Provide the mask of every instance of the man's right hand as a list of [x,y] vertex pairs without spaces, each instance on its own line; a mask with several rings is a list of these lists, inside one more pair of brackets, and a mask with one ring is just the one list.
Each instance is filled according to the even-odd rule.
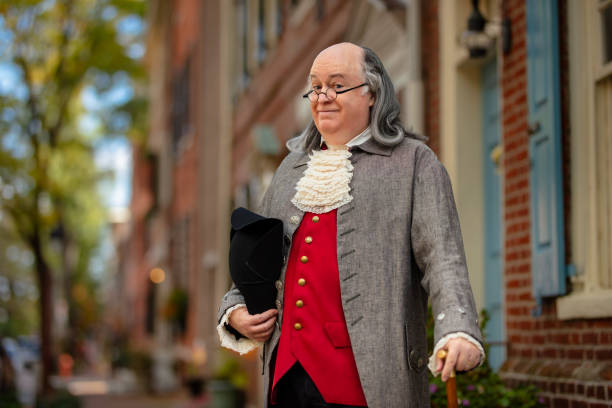
[[278,309],[270,309],[260,314],[252,315],[248,313],[246,307],[241,307],[231,312],[230,316],[228,318],[228,322],[233,328],[237,330],[243,335],[251,339],[261,342],[265,342],[273,332],[278,312]]

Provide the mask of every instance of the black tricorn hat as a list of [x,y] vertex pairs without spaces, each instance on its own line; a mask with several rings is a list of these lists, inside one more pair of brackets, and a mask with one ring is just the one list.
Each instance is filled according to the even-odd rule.
[[275,307],[276,292],[275,281],[279,278],[283,262],[283,224],[281,220],[273,218],[267,218],[241,207],[234,210],[231,216],[231,227],[229,257],[230,274],[235,284],[245,298],[247,309],[250,314],[258,314]]

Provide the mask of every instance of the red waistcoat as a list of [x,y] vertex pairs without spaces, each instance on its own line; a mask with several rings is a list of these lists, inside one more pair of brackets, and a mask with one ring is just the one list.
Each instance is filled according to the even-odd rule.
[[281,377],[298,361],[312,379],[324,399],[328,403],[362,406],[367,405],[361,386],[342,307],[336,247],[336,210],[321,214],[306,213],[301,224],[295,232],[285,277],[284,306],[283,318],[274,374],[272,393],[272,401],[274,401],[275,387]]

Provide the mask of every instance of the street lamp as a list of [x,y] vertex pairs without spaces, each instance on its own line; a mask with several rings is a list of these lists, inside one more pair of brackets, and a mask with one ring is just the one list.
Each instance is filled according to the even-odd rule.
[[511,22],[509,18],[505,17],[500,21],[488,20],[483,16],[478,7],[478,0],[472,0],[472,12],[467,23],[467,30],[461,36],[461,42],[469,51],[470,58],[484,58],[496,39],[489,33],[498,31],[501,35],[503,53],[506,54],[511,50],[512,43],[511,38]]

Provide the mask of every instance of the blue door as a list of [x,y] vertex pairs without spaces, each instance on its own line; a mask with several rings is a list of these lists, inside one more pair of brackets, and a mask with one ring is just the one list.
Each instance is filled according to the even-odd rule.
[[[565,283],[566,271],[564,259],[564,230],[562,184],[562,166],[560,106],[559,54],[557,0],[527,0],[527,52],[529,124],[528,128],[531,166],[530,171],[532,275],[532,288],[534,297],[540,306],[542,297],[565,294]],[[537,316],[540,312],[539,306],[535,312]]]
[[490,320],[486,328],[486,337],[490,347],[488,357],[490,366],[497,371],[506,358],[505,335],[503,314],[502,269],[501,205],[500,163],[501,155],[499,86],[498,85],[497,60],[493,59],[483,66],[481,74],[482,88],[482,113],[484,190],[485,230],[484,244],[485,262],[485,307],[490,315]]

